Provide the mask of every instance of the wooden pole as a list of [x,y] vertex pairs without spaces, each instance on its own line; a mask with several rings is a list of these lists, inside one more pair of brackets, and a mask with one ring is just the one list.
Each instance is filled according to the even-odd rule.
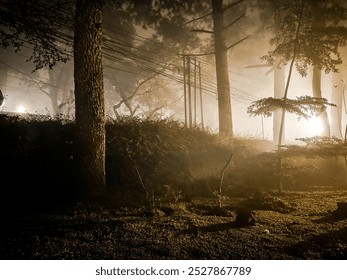
[[202,92],[201,71],[201,65],[199,60],[198,68],[199,74],[198,72],[199,76],[199,85],[200,101],[200,107],[201,113],[200,111],[201,119],[201,125],[202,129],[204,129],[204,125],[203,110],[203,101]]
[[187,56],[183,55],[183,72],[184,88],[184,104],[185,120],[185,127],[187,127],[187,93],[186,86],[187,88],[186,73],[186,57]]
[[194,57],[194,126],[198,125],[197,124],[197,104],[196,99],[197,99],[196,95],[197,85],[197,68],[196,57]]
[[191,70],[190,63],[191,65],[190,56],[187,56],[187,74],[188,92],[188,106],[189,124],[190,129],[192,126],[192,104],[191,87]]

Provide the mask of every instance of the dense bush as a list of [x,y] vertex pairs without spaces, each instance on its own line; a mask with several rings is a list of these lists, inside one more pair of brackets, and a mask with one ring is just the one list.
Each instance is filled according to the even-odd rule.
[[[235,138],[231,140],[197,128],[189,129],[177,122],[167,120],[155,121],[126,118],[113,122],[108,122],[106,126],[106,166],[108,189],[111,193],[120,191],[132,192],[148,202],[154,198],[159,200],[184,198],[188,199],[198,196],[214,196],[219,187],[221,179],[221,172],[232,152],[232,162],[225,171],[223,183],[223,194],[229,196],[237,195],[248,196],[259,190],[276,189],[278,181],[277,158],[269,142],[252,139]],[[18,206],[31,207],[49,206],[75,199],[81,192],[76,188],[78,184],[74,164],[74,123],[41,116],[0,115],[0,154],[2,162],[1,177],[1,205],[5,207],[12,206],[16,209]],[[285,187],[299,189],[308,186],[334,184],[340,186],[346,183],[344,162],[334,159],[310,159],[295,156],[283,160],[285,180]]]
[[32,208],[38,208],[42,206],[49,206],[61,201],[65,201],[74,193],[72,190],[74,186],[73,145],[73,123],[63,123],[58,120],[53,120],[44,116],[26,116],[26,118],[20,116],[0,115],[0,154],[2,163],[1,174],[1,206],[6,207],[17,208],[30,206]]
[[[143,121],[135,119],[124,119],[107,125],[107,167],[108,181],[111,186],[120,186],[141,188],[141,179],[148,193],[161,194],[166,191],[169,185],[171,191],[181,192],[182,191],[186,192],[202,179],[205,179],[217,172],[227,159],[231,150],[231,145],[223,142],[215,135],[204,132],[198,129],[188,129],[177,122],[164,120],[160,121]],[[206,182],[196,187],[196,192],[206,194]]]

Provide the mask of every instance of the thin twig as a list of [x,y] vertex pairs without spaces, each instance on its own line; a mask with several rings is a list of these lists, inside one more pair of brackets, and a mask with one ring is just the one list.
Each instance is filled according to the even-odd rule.
[[224,179],[224,175],[226,170],[230,164],[233,156],[233,151],[230,155],[230,156],[228,160],[223,168],[221,172],[220,178],[219,193],[221,196],[222,194],[222,187]]
[[135,169],[139,178],[141,185],[145,191],[147,199],[148,197],[149,199],[149,194],[147,189],[142,179],[142,177],[135,163]]

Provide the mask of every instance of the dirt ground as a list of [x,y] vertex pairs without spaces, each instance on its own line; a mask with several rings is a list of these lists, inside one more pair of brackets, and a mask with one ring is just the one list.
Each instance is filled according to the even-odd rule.
[[[152,209],[145,207],[116,207],[111,200],[105,203],[99,199],[88,203],[78,203],[58,212],[12,215],[5,217],[4,226],[0,235],[0,259],[99,259],[103,260],[114,259],[139,259],[143,260],[154,259],[174,259],[178,260],[189,259],[242,259],[252,260],[265,259],[269,260],[278,259],[286,260],[293,259],[347,259],[347,219],[343,217],[339,218],[334,215],[338,201],[347,202],[347,191],[321,188],[309,191],[287,192],[280,196],[271,196],[261,204],[241,198],[234,198],[224,201],[222,209],[215,206],[215,202],[210,199],[199,198],[188,202],[164,203]],[[249,205],[253,211],[256,222],[252,225],[241,225],[236,222],[235,205]]]

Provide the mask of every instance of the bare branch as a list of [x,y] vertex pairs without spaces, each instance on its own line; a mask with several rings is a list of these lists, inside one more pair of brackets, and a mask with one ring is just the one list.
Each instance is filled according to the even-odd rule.
[[168,105],[166,104],[165,104],[161,106],[153,109],[151,113],[148,115],[146,119],[149,120],[155,113],[156,112],[162,109]]
[[[132,99],[137,95],[140,88],[143,85],[149,81],[153,79],[164,72],[171,64],[171,62],[167,64],[162,67],[164,68],[160,70],[149,76],[145,79],[138,83],[134,91],[131,95],[126,97],[127,98],[123,98],[118,103],[113,106],[113,110],[118,118],[119,115],[117,110],[118,110],[123,103],[124,103],[129,110],[131,115],[132,116],[133,116],[138,108],[136,107],[133,111],[129,102]],[[149,92],[150,92],[151,89],[147,89],[143,94],[143,95]]]
[[241,15],[233,21],[224,27],[224,29],[227,29],[228,28],[240,20],[245,16],[245,13],[244,13]]
[[182,26],[184,26],[190,23],[204,18],[204,17],[211,16],[212,14],[212,12],[210,12],[208,13],[203,15],[197,18],[195,18],[184,23]]
[[212,34],[215,32],[211,30],[197,29],[192,29],[191,32],[199,32]]
[[[210,12],[201,16],[188,21],[183,24],[182,26],[184,26],[195,21],[200,20],[208,16],[210,16],[214,13],[212,12]],[[232,3],[223,8],[223,11],[225,11],[230,8],[244,1],[245,0],[239,0],[239,1]]]
[[181,97],[174,101],[170,103],[166,103],[163,105],[154,109],[149,115],[146,119],[148,120],[149,119],[154,115],[154,113],[165,107],[176,103],[180,101],[184,96],[183,94]]
[[46,91],[44,87],[44,86],[48,86],[58,88],[58,89],[60,88],[56,86],[42,81],[23,72],[11,66],[6,63],[2,62],[0,62],[2,64],[9,68],[10,68],[19,73],[23,75],[29,79],[30,79],[31,82],[35,84],[38,88],[40,90],[48,96],[52,95],[49,93],[51,92]]
[[233,47],[239,44],[249,38],[251,35],[249,35],[240,40],[236,42],[228,47],[227,48],[228,50]]
[[187,56],[196,56],[194,57],[209,55],[215,54],[215,52],[209,52],[205,53],[197,54],[191,53],[187,55],[188,54],[180,54],[178,55]]
[[223,11],[227,11],[226,10],[233,7],[234,6],[239,4],[243,2],[245,0],[241,0],[234,2],[228,5],[223,8]]
[[256,68],[271,67],[271,68],[274,66],[267,64],[252,64],[254,65],[249,65],[244,67],[245,69],[250,68]]

